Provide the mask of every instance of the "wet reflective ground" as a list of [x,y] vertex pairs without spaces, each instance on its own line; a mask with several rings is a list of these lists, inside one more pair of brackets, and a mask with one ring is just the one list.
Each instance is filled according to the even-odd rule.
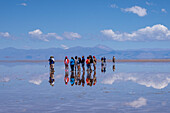
[[98,63],[96,71],[74,72],[70,72],[70,70],[64,70],[64,63],[57,62],[55,65],[55,72],[50,73],[50,71],[48,63],[8,63],[0,64],[0,113],[18,113],[23,112],[30,113],[35,112],[48,113],[75,113],[81,112],[85,113],[89,112],[106,113],[141,113],[145,112],[150,113],[169,113],[170,109],[170,63],[116,63],[115,66],[111,63],[108,63],[103,67]]

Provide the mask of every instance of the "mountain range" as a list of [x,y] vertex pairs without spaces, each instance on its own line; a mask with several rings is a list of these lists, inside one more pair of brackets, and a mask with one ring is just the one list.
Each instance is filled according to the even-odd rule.
[[51,55],[52,55],[58,60],[63,60],[65,56],[68,56],[69,58],[72,56],[82,56],[95,55],[97,59],[99,59],[104,56],[108,59],[112,59],[112,58],[114,55],[116,59],[170,59],[170,49],[147,49],[129,50],[113,50],[113,49],[106,46],[100,45],[93,47],[83,47],[77,46],[79,47],[74,47],[67,49],[57,48],[39,49],[28,49],[30,50],[24,49],[18,49],[10,47],[8,48],[0,49],[0,60],[48,60]]

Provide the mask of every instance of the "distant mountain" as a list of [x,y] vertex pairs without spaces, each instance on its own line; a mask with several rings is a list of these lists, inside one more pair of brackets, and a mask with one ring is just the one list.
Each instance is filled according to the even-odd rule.
[[79,47],[74,47],[67,49],[56,48],[42,49],[30,49],[30,50],[11,48],[13,47],[2,49],[0,49],[0,60],[47,60],[52,55],[58,60],[63,60],[65,56],[68,56],[69,58],[72,56],[83,56],[94,55],[99,59],[103,56],[104,56],[108,59],[111,59],[114,55],[116,58],[117,59],[169,59],[170,57],[170,49],[149,49],[131,50],[114,50],[106,46],[100,45],[98,45],[94,47],[83,47],[77,46]]

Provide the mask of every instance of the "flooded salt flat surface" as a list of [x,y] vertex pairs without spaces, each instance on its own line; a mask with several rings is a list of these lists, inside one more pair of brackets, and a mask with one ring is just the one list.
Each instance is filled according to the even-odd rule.
[[[70,71],[66,72],[65,73],[64,64],[58,61],[55,65],[54,80],[55,78],[54,87],[49,82],[50,72],[48,63],[12,63],[0,64],[0,112],[12,113],[17,113],[24,112],[28,113],[33,112],[49,113],[64,112],[74,113],[79,112],[88,112],[111,113],[115,112],[120,113],[141,113],[145,112],[152,113],[168,113],[170,110],[170,85],[169,87],[170,79],[170,63],[116,63],[115,66],[111,63],[107,63],[106,69],[102,69],[100,63],[98,63],[96,73],[95,71],[89,72],[76,72],[71,73]],[[74,83],[72,82],[74,79]]]

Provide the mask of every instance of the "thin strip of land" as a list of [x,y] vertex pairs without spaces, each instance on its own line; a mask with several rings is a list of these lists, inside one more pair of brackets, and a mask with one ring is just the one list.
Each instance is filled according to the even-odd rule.
[[[116,62],[170,62],[170,59],[118,59],[116,60],[114,61]],[[33,63],[48,62],[48,60],[0,60],[0,62],[6,62],[10,63],[11,61],[11,63],[20,62],[26,62],[30,63],[28,62]],[[54,62],[63,62],[63,60],[57,60]],[[107,62],[112,62],[112,60],[107,60]],[[100,62],[100,60],[97,61]]]

